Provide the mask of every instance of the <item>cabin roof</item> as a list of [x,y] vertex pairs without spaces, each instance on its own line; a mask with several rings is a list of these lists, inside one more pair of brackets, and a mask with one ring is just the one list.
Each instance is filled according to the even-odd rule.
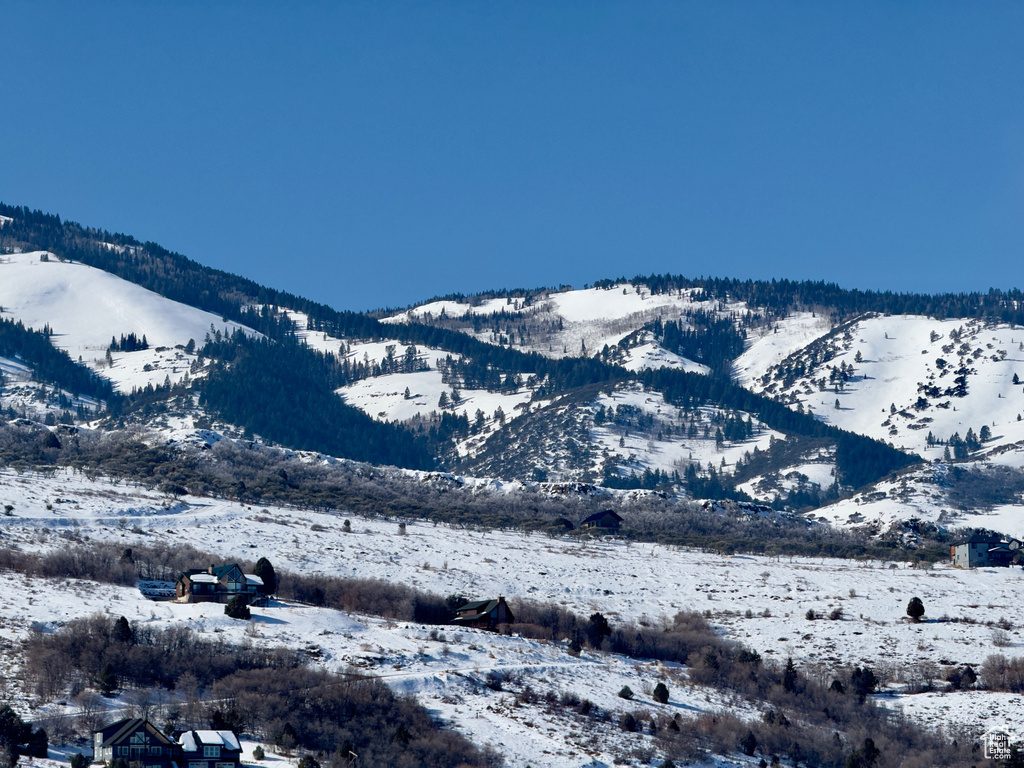
[[102,734],[103,739],[100,746],[105,747],[115,744],[129,734],[144,726],[148,732],[166,745],[173,745],[173,742],[149,721],[141,718],[127,718],[109,725],[96,732]]

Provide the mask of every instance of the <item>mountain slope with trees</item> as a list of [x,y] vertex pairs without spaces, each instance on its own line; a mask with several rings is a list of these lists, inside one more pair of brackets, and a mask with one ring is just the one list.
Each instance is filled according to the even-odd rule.
[[[0,247],[40,249],[102,269],[174,300],[212,312],[261,332],[269,341],[254,341],[241,336],[210,340],[203,353],[213,361],[208,382],[193,383],[207,409],[229,422],[281,444],[422,469],[433,465],[459,466],[451,451],[451,440],[466,428],[453,416],[415,431],[396,425],[376,424],[329,394],[352,378],[338,358],[294,343],[294,328],[272,309],[283,308],[304,313],[309,326],[339,339],[385,340],[446,350],[456,358],[461,385],[469,379],[501,386],[510,375],[530,381],[535,401],[567,394],[579,388],[635,381],[664,395],[666,402],[681,408],[708,407],[743,410],[780,434],[824,438],[835,443],[840,482],[852,488],[863,485],[916,461],[883,443],[847,433],[730,382],[725,374],[730,358],[742,349],[742,334],[703,306],[727,294],[730,283],[667,277],[650,279],[650,292],[692,290],[689,298],[701,305],[689,311],[693,329],[677,323],[654,323],[650,329],[665,345],[711,362],[712,377],[665,369],[634,372],[612,363],[603,354],[558,357],[485,341],[435,322],[386,323],[367,314],[341,311],[203,265],[151,243],[61,220],[58,216],[0,204],[0,214],[10,218],[0,232]],[[831,287],[784,283],[774,294],[761,284],[735,284],[752,298],[764,298],[766,308],[781,311],[797,302],[839,295]],[[764,322],[763,317],[750,313],[747,323]]]

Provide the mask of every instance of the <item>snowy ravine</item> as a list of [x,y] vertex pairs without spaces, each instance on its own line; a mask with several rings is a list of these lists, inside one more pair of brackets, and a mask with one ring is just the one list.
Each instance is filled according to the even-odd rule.
[[[51,475],[0,473],[0,501],[14,505],[13,516],[2,518],[2,540],[30,552],[66,546],[66,536],[115,541],[131,547],[159,541],[182,541],[230,559],[266,556],[282,571],[381,578],[441,594],[534,599],[558,604],[584,615],[601,610],[611,621],[632,620],[656,625],[683,609],[705,611],[723,634],[777,660],[791,657],[809,673],[826,677],[834,666],[869,665],[888,683],[882,701],[933,722],[959,722],[977,732],[1024,718],[1022,697],[974,691],[948,695],[899,693],[929,676],[938,684],[947,670],[969,664],[978,670],[991,653],[1018,656],[1023,641],[1015,610],[1023,576],[1021,569],[912,569],[901,563],[717,555],[609,539],[585,541],[509,532],[468,530],[408,521],[402,536],[395,521],[351,517],[352,533],[343,532],[341,516],[284,508],[255,508],[218,500],[188,497],[173,505],[153,492],[61,472]],[[443,631],[449,648],[427,628],[310,608],[278,606],[267,608],[277,621],[256,621],[256,634],[297,647],[318,646],[328,663],[370,665],[399,690],[408,691],[478,741],[522,733],[500,695],[479,685],[479,676],[495,665],[516,668],[535,689],[569,690],[612,710],[623,707],[615,694],[624,683],[640,693],[664,677],[673,693],[668,707],[713,709],[726,705],[712,692],[687,684],[684,671],[606,656],[573,658],[558,646],[470,631]],[[215,608],[145,602],[136,591],[73,583],[59,600],[52,584],[34,582],[22,588],[2,631],[7,639],[23,636],[33,621],[55,624],[100,610],[152,622],[186,621],[204,631],[243,632]],[[586,765],[592,756],[563,723],[548,722],[514,738],[523,760],[534,765]],[[914,595],[923,599],[927,614],[921,624],[908,621],[905,606]],[[645,693],[638,706],[657,708]]]

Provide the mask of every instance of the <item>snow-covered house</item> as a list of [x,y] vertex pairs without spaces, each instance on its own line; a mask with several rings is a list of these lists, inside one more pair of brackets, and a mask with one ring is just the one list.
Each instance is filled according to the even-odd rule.
[[231,730],[190,730],[181,734],[179,738],[182,760],[182,768],[240,768],[241,747],[238,738]]
[[139,718],[127,718],[108,725],[93,733],[93,763],[109,763],[121,759],[128,763],[137,763],[144,768],[176,768],[178,745],[147,720]]
[[469,602],[457,609],[455,617],[451,623],[462,626],[490,630],[494,630],[501,624],[512,624],[515,619],[503,596],[499,596],[496,600],[486,600]]
[[950,551],[952,566],[964,568],[970,568],[990,566],[1009,566],[1016,552],[1021,546],[1022,542],[1015,539],[1004,540],[993,534],[974,533],[966,542],[951,546]]
[[248,602],[252,602],[260,596],[259,589],[263,584],[262,579],[254,574],[245,574],[237,563],[217,567],[211,564],[207,570],[189,570],[180,574],[175,585],[176,600],[183,602],[227,602],[232,598],[240,595],[246,598]]

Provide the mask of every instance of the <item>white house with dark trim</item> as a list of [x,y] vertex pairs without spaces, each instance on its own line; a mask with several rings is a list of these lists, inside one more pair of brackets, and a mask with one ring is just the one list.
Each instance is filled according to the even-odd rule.
[[1015,538],[1003,539],[996,535],[990,534],[975,533],[966,541],[950,547],[951,562],[954,567],[967,568],[999,566],[1005,567],[1010,565],[1016,553],[1023,543]]
[[179,739],[182,755],[182,768],[240,768],[241,747],[238,738],[231,730],[190,730],[181,734]]

